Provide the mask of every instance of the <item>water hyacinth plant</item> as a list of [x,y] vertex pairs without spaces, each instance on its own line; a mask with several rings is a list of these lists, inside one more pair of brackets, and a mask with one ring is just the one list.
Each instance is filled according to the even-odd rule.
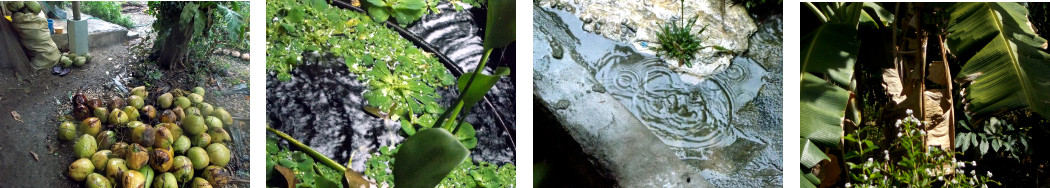
[[915,118],[911,110],[907,110],[908,117],[897,121],[894,126],[897,131],[896,136],[889,147],[880,151],[878,146],[869,140],[856,138],[868,133],[862,128],[855,133],[846,135],[844,139],[849,144],[853,144],[860,149],[853,151],[849,151],[844,155],[847,161],[849,182],[845,183],[845,187],[971,187],[984,187],[991,184],[1000,185],[1000,183],[991,179],[992,175],[990,171],[980,175],[974,170],[966,171],[965,168],[969,167],[973,168],[977,165],[976,161],[965,162],[955,160],[955,154],[943,150],[939,147],[927,147],[924,123]]

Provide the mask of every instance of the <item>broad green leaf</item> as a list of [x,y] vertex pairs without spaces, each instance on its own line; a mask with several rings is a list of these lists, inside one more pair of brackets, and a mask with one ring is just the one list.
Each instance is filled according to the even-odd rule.
[[388,12],[389,9],[382,8],[378,7],[370,6],[367,9],[370,16],[371,14],[372,18],[378,22],[382,22],[388,20],[390,17],[390,12]]
[[326,1],[327,0],[308,0],[308,2],[313,9],[319,11],[325,11],[329,6]]
[[444,129],[433,128],[420,131],[405,140],[394,157],[393,171],[395,183],[398,187],[415,188],[430,188],[436,185],[450,173],[450,171],[467,159],[469,152],[451,133]]
[[800,162],[807,168],[811,168],[820,162],[824,160],[830,160],[830,158],[822,151],[811,141],[803,138],[801,139],[800,148],[801,157]]
[[[462,109],[468,111],[478,102],[482,99],[485,95],[498,81],[502,77],[510,74],[510,69],[506,67],[498,67],[494,75],[479,74],[474,78],[474,82],[471,86],[469,91],[464,91],[465,88],[469,81],[471,76],[476,74],[474,72],[466,73],[460,76],[458,80],[458,89],[465,94],[463,101],[464,105]],[[482,66],[477,68],[483,68]]]
[[802,64],[801,69],[803,72],[820,73],[829,77],[832,81],[840,86],[848,86],[853,76],[854,66],[859,49],[859,40],[856,38],[857,32],[856,28],[847,24],[837,23],[829,23],[822,25],[814,31],[803,37],[802,42],[803,43],[801,51]]
[[508,45],[515,40],[515,1],[509,0],[489,0],[487,16],[484,42],[483,46],[485,50],[503,47]]
[[413,124],[408,121],[410,120],[404,119],[400,121],[400,122],[402,129],[403,130],[407,133],[406,134],[410,136],[415,134],[416,132],[416,131]]
[[801,181],[800,179],[801,187],[804,188],[817,188],[817,184],[818,186],[820,184],[820,180],[814,174],[810,173],[806,173],[802,172]]
[[801,83],[800,120],[800,135],[805,140],[812,140],[817,144],[824,146],[838,146],[842,135],[842,130],[841,126],[849,98],[849,92],[842,88],[833,85],[819,78],[808,73],[804,73],[803,79]]
[[997,2],[969,3],[957,3],[946,10],[950,15],[947,32],[947,44],[952,53],[965,62],[956,78],[972,80],[964,94],[967,101],[967,113],[975,115],[988,115],[999,111],[1027,107],[1044,117],[1050,117],[1050,86],[1050,61],[1050,55],[1041,50],[1047,41],[1036,35],[1029,22],[1026,9],[1020,3]]
[[889,25],[889,24],[893,23],[894,19],[894,15],[890,11],[883,8],[876,2],[864,2],[863,5],[864,5],[863,9],[865,10],[865,14],[870,15],[874,14],[873,18],[874,17],[878,18],[883,22],[877,23],[884,27]]

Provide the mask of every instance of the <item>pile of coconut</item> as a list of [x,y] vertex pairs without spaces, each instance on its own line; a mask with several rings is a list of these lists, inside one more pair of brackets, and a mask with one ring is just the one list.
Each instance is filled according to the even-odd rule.
[[151,99],[145,87],[132,88],[131,95],[124,98],[117,96],[105,101],[98,96],[87,96],[81,91],[71,97],[73,109],[57,129],[59,139],[66,141],[75,141],[74,152],[78,159],[68,167],[68,176],[74,180],[83,183],[88,187],[159,187],[168,188],[191,187],[223,187],[230,181],[231,173],[224,168],[230,160],[230,151],[225,144],[231,142],[231,137],[223,127],[233,124],[233,119],[225,109],[204,102],[205,90],[198,86],[190,92],[176,89]]

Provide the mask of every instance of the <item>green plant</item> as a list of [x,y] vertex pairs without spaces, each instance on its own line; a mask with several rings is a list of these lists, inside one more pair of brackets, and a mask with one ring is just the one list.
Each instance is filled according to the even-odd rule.
[[[1002,185],[998,182],[990,179],[992,175],[990,171],[985,175],[978,175],[972,169],[968,177],[963,169],[968,163],[972,167],[977,166],[976,161],[966,162],[956,161],[954,154],[948,153],[938,147],[927,147],[925,127],[920,121],[911,114],[911,110],[907,110],[908,117],[897,121],[894,126],[897,130],[897,137],[893,139],[892,147],[877,153],[879,147],[870,140],[857,138],[869,133],[860,130],[843,138],[850,144],[855,144],[857,150],[848,151],[845,155],[849,169],[848,174],[850,181],[844,186],[871,187],[892,187],[896,186],[921,187],[975,187],[993,184]],[[946,171],[953,168],[953,171]],[[863,160],[867,156],[867,161]]]
[[[244,45],[244,37],[248,29],[248,17],[240,15],[247,12],[249,3],[244,1],[198,2],[178,2],[163,1],[159,2],[148,2],[149,9],[148,13],[157,18],[153,25],[153,30],[157,31],[157,37],[152,48],[156,61],[161,68],[170,69],[180,69],[188,67],[202,67],[211,65],[199,63],[207,63],[209,55],[218,46],[227,44],[231,46]],[[187,66],[186,62],[195,63]]]
[[400,25],[406,25],[419,19],[426,13],[428,5],[427,6],[428,1],[422,0],[366,0],[368,6],[365,6],[369,14],[377,21],[385,21],[393,17]]
[[[467,160],[462,163],[454,169],[436,187],[514,187],[516,173],[514,164],[509,163],[502,166],[498,166],[487,162],[478,162],[475,166],[474,162]],[[398,146],[392,148],[384,146],[379,148],[379,152],[375,154],[366,162],[367,168],[364,174],[376,180],[377,184],[383,185],[394,186],[394,177],[390,175],[390,164],[393,163],[393,156],[397,151]]]
[[1050,97],[1050,85],[1044,84],[1050,82],[1050,74],[1041,74],[1050,71],[1050,55],[1043,51],[1046,40],[1038,36],[1029,24],[1027,11],[1020,3],[998,2],[990,2],[978,3],[955,3],[946,10],[950,15],[947,27],[947,45],[951,52],[965,62],[956,78],[968,81],[969,85],[964,93],[967,105],[967,114],[974,116],[985,116],[1007,109],[1014,109],[1028,107],[1044,117],[1050,117],[1050,101],[1042,100]]
[[99,19],[114,23],[126,27],[132,27],[134,23],[131,21],[129,16],[122,14],[122,9],[121,5],[125,2],[111,1],[82,1],[83,7],[83,12],[98,17]]
[[1028,148],[1028,142],[1031,138],[1023,131],[1014,127],[1014,125],[1004,120],[993,117],[985,122],[972,125],[967,123],[970,119],[968,115],[966,120],[959,120],[955,127],[963,128],[957,132],[955,148],[961,149],[961,153],[966,153],[969,149],[973,149],[975,154],[982,156],[988,155],[988,151],[992,151],[993,153],[1000,152],[1008,154],[1013,158],[1020,161],[1019,154],[1026,153],[1026,148]]
[[[873,23],[874,28],[879,28],[891,20],[892,15],[886,13],[877,3],[807,3],[802,4],[814,13],[822,23],[819,27],[802,38],[801,62],[800,127],[800,162],[802,166],[800,179],[803,187],[815,187],[821,183],[810,170],[822,161],[830,159],[821,148],[838,148],[843,137],[843,125],[849,122],[861,122],[859,109],[856,105],[856,97],[851,84],[855,81],[854,68],[860,48],[860,44],[857,35],[861,23]],[[880,20],[875,20],[869,15],[877,15]]]
[[[656,33],[657,41],[658,44],[651,48],[658,53],[658,55],[670,58],[677,60],[680,66],[684,64],[688,67],[692,67],[692,62],[695,58],[695,54],[705,48],[714,48],[718,50],[728,50],[720,46],[702,46],[701,40],[698,36],[694,36],[691,32],[695,19],[689,20],[688,23],[684,17],[684,0],[682,0],[680,14],[683,23],[679,24],[672,21],[669,25],[665,25],[660,31]],[[706,29],[706,25],[696,35],[703,33]]]

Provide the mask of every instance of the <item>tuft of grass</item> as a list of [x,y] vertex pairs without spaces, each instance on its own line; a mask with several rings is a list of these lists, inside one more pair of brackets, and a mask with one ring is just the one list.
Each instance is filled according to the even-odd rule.
[[[673,22],[671,24],[663,27],[656,35],[659,46],[655,46],[654,50],[661,56],[674,59],[679,61],[679,66],[684,64],[689,67],[692,67],[692,62],[695,58],[695,54],[702,49],[701,39],[691,34],[692,23],[683,26]],[[708,27],[706,26],[700,30],[700,34]]]

